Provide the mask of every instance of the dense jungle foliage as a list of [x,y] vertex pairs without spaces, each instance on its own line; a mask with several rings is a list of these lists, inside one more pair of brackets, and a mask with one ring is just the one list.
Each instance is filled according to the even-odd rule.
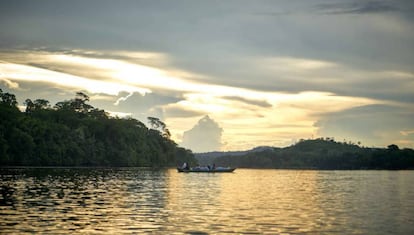
[[325,169],[329,170],[376,169],[387,169],[391,170],[406,169],[414,169],[414,149],[401,149],[396,145],[392,144],[385,148],[365,148],[352,143],[341,143],[329,138],[325,139],[321,138],[310,140],[302,140],[298,143],[292,146],[284,148],[267,148],[262,151],[247,152],[246,154],[237,156],[222,156],[214,159],[215,165],[225,165],[237,167],[254,168],[302,169]]
[[24,113],[18,109],[15,95],[3,92],[0,88],[0,166],[135,166],[139,167],[144,166],[156,167],[175,166],[183,162],[195,163],[195,159],[191,151],[177,146],[175,142],[170,139],[170,134],[164,123],[158,119],[152,117],[148,118],[151,128],[147,128],[142,122],[132,118],[112,118],[103,110],[95,108],[88,104],[89,98],[85,93],[77,92],[75,98],[57,103],[52,107],[47,100],[37,99],[33,101],[29,99],[25,100],[26,109]]

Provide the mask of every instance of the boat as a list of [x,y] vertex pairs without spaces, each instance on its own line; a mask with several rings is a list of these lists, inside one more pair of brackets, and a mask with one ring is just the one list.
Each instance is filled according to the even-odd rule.
[[230,173],[232,172],[237,168],[223,167],[210,168],[206,167],[195,167],[187,169],[179,167],[177,167],[178,172],[183,173],[188,173],[192,172],[199,173]]

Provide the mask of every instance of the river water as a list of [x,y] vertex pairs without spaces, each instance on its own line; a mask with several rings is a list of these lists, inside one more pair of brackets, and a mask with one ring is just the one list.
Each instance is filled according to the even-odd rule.
[[358,234],[414,234],[414,171],[333,171],[267,170],[238,169],[233,173],[177,173],[175,169],[155,170],[132,168],[108,169],[63,168],[51,169],[0,169],[0,234],[24,233],[61,234],[135,234],[143,233],[166,234]]

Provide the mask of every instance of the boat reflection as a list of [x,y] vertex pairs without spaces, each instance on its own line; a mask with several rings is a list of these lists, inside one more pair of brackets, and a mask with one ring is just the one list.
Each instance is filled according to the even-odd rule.
[[173,226],[178,225],[186,231],[196,231],[210,232],[261,233],[265,232],[276,233],[291,231],[314,231],[319,226],[324,225],[314,223],[323,212],[317,206],[313,193],[316,173],[312,171],[283,171],[275,175],[275,171],[241,170],[233,174],[176,174],[168,172],[174,176],[168,177],[169,181],[168,200],[166,205],[171,214],[169,220]]

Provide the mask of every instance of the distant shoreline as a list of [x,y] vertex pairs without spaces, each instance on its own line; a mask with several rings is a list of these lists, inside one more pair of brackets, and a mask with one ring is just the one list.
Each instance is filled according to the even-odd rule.
[[[152,170],[173,169],[177,169],[174,167],[137,167],[127,166],[123,167],[117,166],[0,166],[0,169],[133,169]],[[248,167],[237,167],[237,169],[256,170],[283,170],[290,171],[288,170],[307,171],[414,171],[414,168],[402,169],[384,169],[380,168],[376,169],[370,168],[362,169],[329,169],[307,168],[270,168]]]
[[0,166],[0,169],[120,169],[124,168],[131,169],[135,168],[136,169],[170,169],[168,168],[174,169],[171,167],[141,167],[127,166],[121,167],[123,166]]

